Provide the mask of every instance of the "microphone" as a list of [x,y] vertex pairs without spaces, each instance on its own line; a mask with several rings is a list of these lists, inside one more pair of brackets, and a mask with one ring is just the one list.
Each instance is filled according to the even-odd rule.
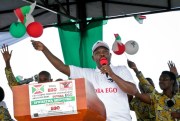
[[[108,60],[104,57],[103,56],[100,60],[100,64],[103,65],[107,65],[108,64]],[[108,73],[106,73],[106,77],[108,78]]]

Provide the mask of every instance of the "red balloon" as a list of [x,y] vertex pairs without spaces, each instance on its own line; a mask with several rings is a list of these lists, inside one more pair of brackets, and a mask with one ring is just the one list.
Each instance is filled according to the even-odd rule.
[[27,32],[29,36],[36,38],[41,36],[43,32],[43,27],[41,23],[37,22],[34,22],[30,23],[27,27]]
[[120,55],[124,53],[125,51],[125,45],[123,43],[119,44],[118,42],[118,50],[113,52],[116,53],[114,54]]

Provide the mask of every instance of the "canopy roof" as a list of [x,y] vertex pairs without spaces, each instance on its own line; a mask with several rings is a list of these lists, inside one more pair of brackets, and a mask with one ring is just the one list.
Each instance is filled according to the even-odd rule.
[[[80,29],[83,30],[86,26],[87,21],[103,20],[116,18],[127,17],[139,14],[143,15],[144,14],[151,14],[155,13],[171,11],[180,9],[180,0],[36,0],[36,7],[32,14],[35,19],[35,21],[41,22],[42,23],[44,27],[56,26],[57,25],[69,24],[80,23]],[[15,15],[13,11],[16,9],[26,5],[29,5],[35,1],[33,0],[0,0],[0,32],[4,31],[8,31],[9,28],[11,24],[12,23],[17,21],[17,17]],[[87,18],[97,18],[92,20],[87,20]],[[70,21],[73,20],[75,21]]]

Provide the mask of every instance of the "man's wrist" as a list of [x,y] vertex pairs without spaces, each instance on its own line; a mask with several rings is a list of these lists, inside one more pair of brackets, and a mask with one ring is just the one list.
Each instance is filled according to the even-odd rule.
[[136,74],[137,76],[141,75],[141,71],[137,71]]
[[10,67],[10,62],[8,60],[6,63],[6,68],[10,68],[11,66]]
[[115,78],[117,75],[114,73],[113,73],[109,75],[111,78]]
[[135,73],[138,73],[140,71],[136,68],[134,69],[133,69]]

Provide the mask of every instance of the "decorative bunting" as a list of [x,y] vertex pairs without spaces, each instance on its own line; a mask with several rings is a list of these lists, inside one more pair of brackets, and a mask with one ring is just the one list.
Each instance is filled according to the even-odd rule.
[[112,51],[116,54],[119,55],[123,54],[125,50],[125,46],[121,41],[121,36],[120,38],[119,34],[114,34],[115,38],[115,40],[112,47]]
[[146,19],[146,16],[138,15],[134,15],[134,17],[138,23],[143,24],[143,20]]

